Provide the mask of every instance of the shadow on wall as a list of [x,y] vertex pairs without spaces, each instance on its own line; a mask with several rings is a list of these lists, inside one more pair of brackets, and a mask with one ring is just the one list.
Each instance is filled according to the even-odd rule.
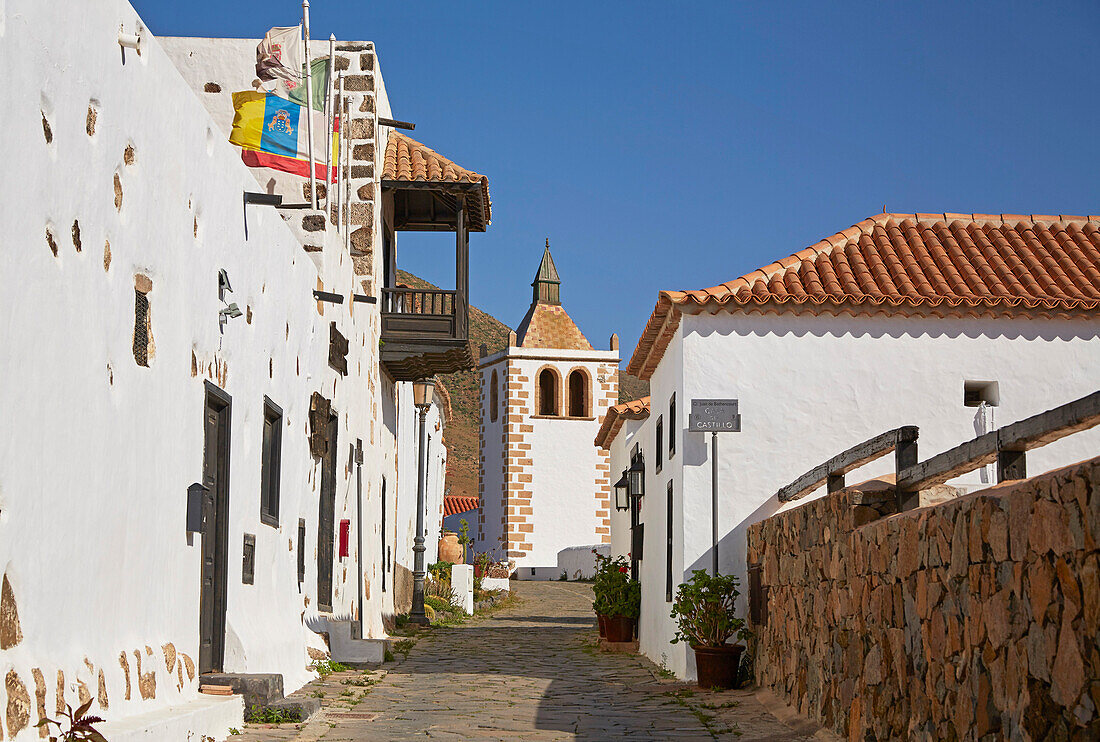
[[393,564],[394,611],[398,614],[404,614],[409,612],[412,606],[413,586],[413,572],[403,565]]

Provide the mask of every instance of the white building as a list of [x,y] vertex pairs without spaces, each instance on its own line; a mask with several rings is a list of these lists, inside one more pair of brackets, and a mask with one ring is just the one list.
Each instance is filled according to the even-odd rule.
[[[719,569],[745,577],[745,528],[778,510],[777,490],[830,457],[881,432],[904,425],[919,425],[922,459],[983,433],[1098,390],[1100,381],[1100,217],[882,213],[791,256],[722,285],[699,291],[662,291],[627,370],[651,383],[649,418],[599,441],[611,446],[614,477],[638,443],[646,465],[646,495],[641,499],[643,607],[639,627],[642,652],[684,677],[695,676],[690,648],[669,644],[675,628],[669,616],[671,592],[696,569],[709,569],[711,557],[711,468],[709,435],[685,432],[692,398],[737,398],[740,404],[742,432],[719,434]],[[1028,454],[1028,467],[1040,471],[1094,456],[1100,444],[1100,430],[1067,438]],[[889,456],[849,475],[852,482],[893,471]],[[966,489],[989,483],[990,472],[981,470],[951,483]],[[619,550],[627,541],[616,535],[613,540]],[[630,524],[617,515],[616,529]]]
[[[484,230],[488,216],[487,182],[376,121],[391,114],[372,43],[338,42],[337,68],[346,71],[351,111],[344,223],[319,210],[246,203],[249,193],[275,194],[296,205],[310,196],[305,179],[247,166],[226,138],[232,117],[231,91],[251,89],[256,39],[155,39],[126,1],[107,0],[64,14],[53,5],[14,0],[0,6],[0,60],[11,75],[9,104],[0,109],[0,127],[10,143],[3,196],[0,302],[5,320],[0,356],[0,407],[12,423],[0,440],[0,696],[5,740],[37,740],[39,716],[92,697],[110,740],[152,725],[161,740],[222,736],[241,721],[241,699],[199,696],[200,674],[211,671],[280,674],[286,694],[313,677],[306,665],[328,653],[323,632],[350,620],[366,638],[381,638],[394,611],[393,576],[399,541],[395,492],[416,472],[417,447],[405,440],[417,423],[407,381],[473,364],[465,347],[463,264],[447,310],[428,319],[447,326],[435,335],[422,329],[423,301],[394,302],[395,235],[431,188],[449,194],[469,220],[441,211],[432,229],[456,229],[462,250],[469,230]],[[431,498],[441,501],[444,448],[433,452]],[[452,167],[433,181],[424,168],[432,159]],[[120,31],[141,38],[137,49],[120,46]],[[328,43],[313,44],[313,56],[328,56]]]
[[480,501],[475,549],[514,563],[520,579],[557,579],[563,572],[558,553],[572,547],[601,545],[610,541],[610,491],[608,454],[594,449],[591,442],[608,407],[616,402],[618,390],[618,362],[617,339],[613,337],[610,351],[595,351],[561,305],[559,277],[547,244],[533,285],[533,301],[510,347],[480,360]]

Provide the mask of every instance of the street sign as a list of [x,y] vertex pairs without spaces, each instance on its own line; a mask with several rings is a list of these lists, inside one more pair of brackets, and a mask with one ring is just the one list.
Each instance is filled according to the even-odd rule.
[[688,430],[692,432],[741,432],[741,417],[739,413],[739,403],[737,399],[692,399]]

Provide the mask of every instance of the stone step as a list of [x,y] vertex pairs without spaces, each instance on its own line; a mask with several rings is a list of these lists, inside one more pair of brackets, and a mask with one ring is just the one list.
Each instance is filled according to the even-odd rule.
[[227,739],[231,728],[243,727],[244,704],[241,696],[213,696],[201,695],[194,700],[96,725],[96,729],[110,742],[193,742],[208,737],[218,740]]
[[274,673],[205,673],[200,676],[200,685],[227,686],[231,688],[233,693],[242,696],[245,708],[250,709],[254,706],[265,707],[284,698],[283,675]]
[[358,621],[326,619],[326,624],[329,641],[330,656],[333,661],[351,665],[378,665],[383,663],[385,650],[387,649],[387,639],[368,639],[358,638],[360,626]]

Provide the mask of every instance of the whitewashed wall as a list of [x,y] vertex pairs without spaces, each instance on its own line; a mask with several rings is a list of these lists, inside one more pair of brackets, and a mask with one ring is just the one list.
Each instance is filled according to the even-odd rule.
[[[9,103],[0,109],[0,127],[10,143],[1,190],[5,204],[0,279],[4,324],[0,371],[0,408],[13,423],[0,436],[0,566],[12,585],[23,633],[22,643],[0,652],[0,674],[14,671],[34,696],[35,669],[45,675],[46,709],[54,709],[57,672],[65,673],[65,700],[76,706],[78,682],[97,694],[100,674],[109,705],[98,713],[113,721],[196,698],[198,682],[186,673],[182,655],[197,663],[201,539],[184,532],[186,487],[202,477],[204,379],[224,389],[233,399],[230,459],[226,671],[282,673],[288,693],[310,678],[306,646],[321,644],[308,628],[316,615],[316,539],[320,466],[308,452],[308,405],[314,390],[332,399],[339,423],[336,519],[355,519],[354,467],[349,464],[350,445],[360,437],[369,456],[364,470],[365,532],[379,531],[378,485],[386,453],[377,424],[377,308],[366,305],[317,305],[310,292],[319,285],[348,297],[354,285],[349,256],[330,239],[315,266],[274,209],[250,206],[246,240],[241,195],[258,184],[128,3],[110,0],[60,14],[53,5],[11,0],[0,5],[0,61],[9,73]],[[260,463],[264,394],[284,408],[280,526],[259,523]],[[136,273],[150,277],[151,332],[156,351],[149,368],[137,367],[131,351]],[[351,557],[334,563],[334,614],[349,616],[357,610],[355,534]],[[217,273],[226,269],[243,315],[218,330]],[[341,377],[327,365],[329,321],[350,339],[349,377]],[[255,585],[241,585],[243,534],[256,534]],[[297,518],[307,520],[307,575],[300,587],[296,576]],[[381,635],[382,596],[374,590],[367,601],[365,634]],[[119,50],[118,27],[144,33],[143,54]],[[157,675],[156,697],[141,699],[137,660],[143,673]],[[368,576],[378,568],[364,539]],[[131,693],[120,660],[120,654],[128,658]],[[94,134],[88,134],[89,108],[95,111]],[[38,739],[32,728],[15,739]]]
[[[720,435],[720,569],[740,575],[746,594],[744,533],[748,525],[776,512],[775,491],[812,467],[877,433],[902,425],[920,426],[919,452],[922,460],[975,436],[975,409],[963,406],[964,380],[999,381],[1000,405],[993,411],[998,428],[1100,389],[1100,322],[1005,319],[844,318],[721,314],[686,316],[650,382],[653,400],[666,400],[683,378],[678,400],[681,433],[677,458],[667,462],[661,475],[652,475],[652,431],[641,433],[647,460],[646,547],[643,574],[642,652],[685,677],[695,676],[689,650],[666,644],[674,629],[664,597],[664,487],[673,477],[678,507],[682,507],[682,553],[677,549],[674,572],[680,579],[710,564],[710,436],[685,432],[691,397],[736,397],[741,401],[742,433]],[[1100,445],[1100,430],[1075,435],[1028,454],[1028,471],[1036,473],[1093,456]],[[886,457],[848,475],[849,483],[892,472],[893,457]],[[979,471],[951,483],[975,489],[982,486]],[[655,421],[656,407],[646,425]]]

